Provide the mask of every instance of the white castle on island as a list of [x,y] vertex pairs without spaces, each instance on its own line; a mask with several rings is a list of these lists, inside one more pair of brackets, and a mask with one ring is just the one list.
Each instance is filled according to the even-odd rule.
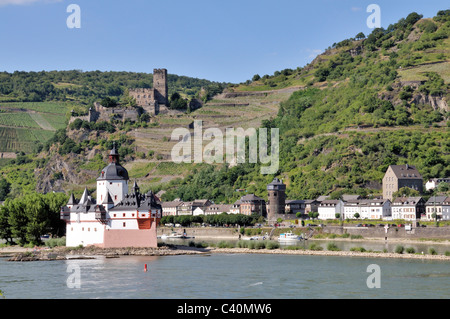
[[61,208],[61,219],[66,220],[66,246],[72,247],[93,245],[98,247],[107,248],[136,247],[157,247],[157,225],[161,217],[161,207],[152,191],[142,195],[136,181],[129,195],[128,188],[129,177],[127,170],[119,162],[119,155],[114,145],[109,155],[109,164],[101,172],[97,180],[96,200],[91,197],[86,187],[80,201],[76,200],[72,193],[67,204]]

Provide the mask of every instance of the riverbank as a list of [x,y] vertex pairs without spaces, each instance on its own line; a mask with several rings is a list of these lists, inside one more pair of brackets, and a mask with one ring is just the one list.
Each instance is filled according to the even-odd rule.
[[8,249],[0,248],[0,257],[8,258],[7,261],[44,261],[61,260],[84,259],[94,258],[97,256],[103,256],[107,258],[116,258],[122,256],[163,256],[188,255],[204,253],[201,249],[185,246],[164,246],[156,248],[100,248],[92,246],[87,247],[78,248],[64,247],[57,247],[50,249],[36,249],[17,247],[19,248],[9,247]]
[[215,248],[210,251],[213,253],[239,253],[250,254],[254,253],[267,254],[301,255],[328,256],[353,257],[380,258],[414,259],[450,261],[450,256],[441,255],[419,254],[402,254],[396,253],[374,252],[345,251],[312,250],[304,249],[300,250],[282,249],[259,249],[237,248]]
[[259,254],[302,255],[329,256],[351,257],[382,258],[412,259],[431,260],[450,261],[450,256],[419,253],[397,253],[364,251],[366,252],[357,251],[323,250],[279,248],[270,249],[266,248],[259,249],[255,248],[240,248],[236,247],[230,248],[206,247],[202,248],[179,245],[169,245],[156,248],[111,248],[105,249],[94,247],[75,248],[63,247],[58,247],[50,249],[35,250],[22,248],[15,252],[13,247],[10,247],[5,254],[5,248],[0,248],[0,256],[7,257],[9,261],[45,261],[60,260],[83,259],[95,258],[102,255],[106,258],[118,258],[121,256],[166,256],[189,255],[228,254]]

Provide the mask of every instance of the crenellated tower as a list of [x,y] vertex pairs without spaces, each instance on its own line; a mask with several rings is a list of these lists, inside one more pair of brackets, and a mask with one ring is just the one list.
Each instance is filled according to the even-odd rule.
[[168,94],[167,73],[167,69],[154,69],[153,74],[153,78],[154,96],[155,100],[157,100],[159,104],[168,105]]

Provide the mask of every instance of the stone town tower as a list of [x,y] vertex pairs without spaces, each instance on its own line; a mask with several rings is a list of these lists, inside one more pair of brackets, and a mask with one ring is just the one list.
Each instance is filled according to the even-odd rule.
[[276,219],[275,215],[281,214],[285,214],[285,197],[286,185],[276,178],[271,182],[271,183],[267,185],[268,195],[267,212],[267,216],[269,221]]
[[168,105],[168,94],[167,73],[167,69],[154,69],[153,74],[153,78],[154,96],[155,100],[157,100],[159,104]]

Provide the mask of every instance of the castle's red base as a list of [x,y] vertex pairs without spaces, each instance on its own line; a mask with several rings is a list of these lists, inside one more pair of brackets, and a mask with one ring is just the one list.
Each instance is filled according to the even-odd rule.
[[157,248],[157,244],[156,223],[153,221],[151,229],[144,229],[116,230],[112,229],[108,230],[105,230],[103,244],[98,245],[103,248],[124,248],[128,247],[143,248]]

